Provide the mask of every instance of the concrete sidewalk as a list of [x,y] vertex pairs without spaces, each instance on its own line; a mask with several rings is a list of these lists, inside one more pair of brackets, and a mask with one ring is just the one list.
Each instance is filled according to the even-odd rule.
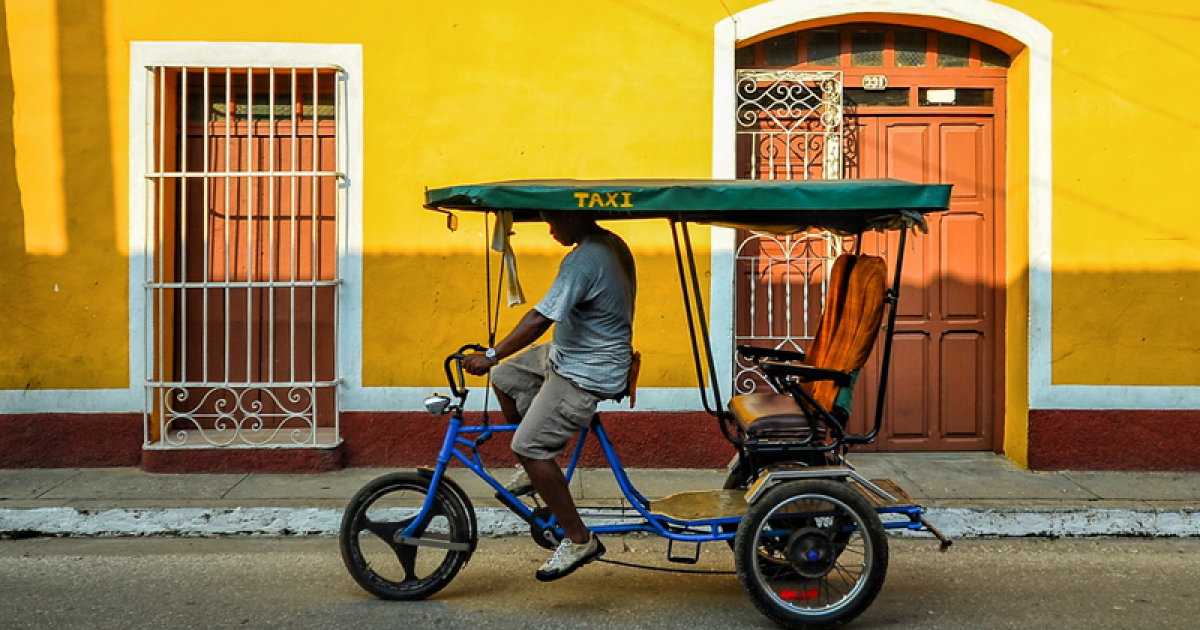
[[[326,474],[159,474],[123,469],[25,469],[0,471],[0,536],[59,535],[129,535],[336,534],[345,503],[364,483],[393,469],[350,469]],[[855,454],[851,460],[867,478],[891,478],[927,509],[927,519],[952,537],[1133,535],[1138,536],[1200,536],[1200,473],[1026,472],[1002,456],[986,453],[910,454],[867,454]],[[725,471],[640,469],[628,473],[641,493],[651,499],[682,491],[720,488]],[[480,517],[482,534],[491,535],[518,534],[528,530],[492,497],[492,490],[466,470],[458,469],[449,474],[467,490]],[[616,506],[624,501],[608,469],[581,470],[573,482],[573,492],[580,506]],[[501,482],[509,480],[511,469],[492,471]]]

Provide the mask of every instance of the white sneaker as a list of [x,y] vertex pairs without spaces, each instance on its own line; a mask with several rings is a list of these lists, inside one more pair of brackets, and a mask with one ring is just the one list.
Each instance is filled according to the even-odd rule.
[[528,474],[519,464],[517,470],[512,478],[505,487],[506,490],[515,496],[519,497],[535,493],[534,487]]
[[577,544],[565,537],[551,557],[536,573],[536,577],[539,581],[546,582],[556,580],[570,574],[580,567],[593,561],[603,555],[606,549],[595,534],[591,534],[587,544]]

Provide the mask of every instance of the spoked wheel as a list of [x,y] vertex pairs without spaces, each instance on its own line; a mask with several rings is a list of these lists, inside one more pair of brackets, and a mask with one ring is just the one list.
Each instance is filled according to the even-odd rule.
[[750,507],[740,525],[735,545],[735,561],[740,582],[754,604],[765,615],[785,628],[829,628],[847,623],[866,610],[880,591],[886,575],[888,560],[886,533],[878,516],[863,496],[846,483],[822,480],[786,482],[770,490]]
[[439,487],[427,522],[405,538],[403,531],[417,519],[428,492],[430,479],[415,473],[395,473],[378,478],[364,486],[351,500],[344,514],[340,530],[340,544],[343,560],[352,577],[366,590],[379,598],[397,600],[416,600],[431,596],[446,586],[470,558],[477,541],[473,510],[467,498],[448,480]]

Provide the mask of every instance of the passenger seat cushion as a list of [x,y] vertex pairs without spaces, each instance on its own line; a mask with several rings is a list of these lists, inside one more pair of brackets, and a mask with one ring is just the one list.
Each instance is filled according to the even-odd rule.
[[[813,424],[790,395],[774,393],[755,393],[736,396],[730,401],[730,410],[744,435],[750,440],[801,439],[807,438],[813,429]],[[820,426],[817,434],[824,434]]]

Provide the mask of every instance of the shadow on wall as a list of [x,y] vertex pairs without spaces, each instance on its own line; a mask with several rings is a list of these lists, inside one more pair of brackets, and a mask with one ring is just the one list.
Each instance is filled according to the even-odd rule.
[[[484,255],[449,251],[444,254],[364,255],[364,285],[372,289],[364,297],[363,324],[363,379],[367,387],[447,387],[442,365],[447,355],[468,343],[487,344],[487,329]],[[694,388],[697,379],[673,254],[637,251],[635,255],[638,275],[638,293],[633,334],[634,347],[645,355],[640,380],[644,386]],[[567,248],[553,254],[517,253],[519,277],[528,303],[508,308],[504,291],[492,294],[492,315],[499,318],[496,340],[507,334],[548,289]],[[493,287],[498,272],[499,257],[492,260]],[[470,379],[470,387],[483,387],[483,379]],[[614,222],[606,226],[620,235],[621,224]],[[707,288],[704,296],[706,309],[711,308]],[[663,239],[669,237],[663,221]],[[549,341],[549,332],[541,340]]]
[[[0,256],[9,261],[16,255],[24,255],[24,225],[21,196],[16,173],[16,156],[13,120],[15,93],[11,69],[12,65],[7,29],[0,29]],[[0,24],[7,23],[7,11],[5,5],[0,4],[0,18],[5,19]],[[7,273],[0,277],[7,278],[13,274]]]
[[[0,276],[0,323],[6,332],[0,348],[0,389],[119,388],[128,387],[128,261],[118,248],[107,60],[104,3],[91,0],[57,0],[54,13],[57,42],[62,181],[67,251],[61,256],[33,255],[26,252],[24,202],[48,191],[22,190],[17,175],[16,128],[23,112],[15,111],[14,63],[7,29],[0,29],[0,220],[0,263],[5,271]],[[7,24],[7,10],[0,5],[0,24]]]

